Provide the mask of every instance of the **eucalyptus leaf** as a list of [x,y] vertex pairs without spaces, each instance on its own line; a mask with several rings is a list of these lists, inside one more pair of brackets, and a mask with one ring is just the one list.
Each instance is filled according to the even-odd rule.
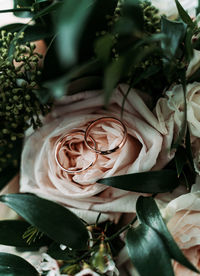
[[107,178],[102,179],[98,181],[99,183],[116,188],[120,189],[134,192],[149,193],[162,193],[171,191],[175,189],[178,185],[179,184],[177,176],[176,171],[170,170],[163,170],[159,171],[153,171],[138,173],[124,175]]
[[39,274],[36,270],[30,263],[26,261],[22,258],[18,256],[11,254],[5,253],[1,253],[0,251],[0,276],[39,276]]
[[192,28],[194,28],[196,26],[194,22],[193,22],[191,18],[188,14],[184,9],[178,0],[175,0],[176,5],[180,16],[183,21],[184,22],[189,26]]
[[155,232],[152,228],[145,224],[141,224],[136,228],[130,228],[127,233],[126,240],[126,246],[128,250],[128,253],[134,265],[138,271],[141,276],[174,276],[173,268],[172,267],[171,260],[163,242],[156,231]]
[[11,246],[34,249],[38,249],[42,246],[48,245],[50,240],[46,237],[37,238],[35,241],[30,244],[27,243],[25,239],[23,239],[23,235],[27,230],[29,226],[30,228],[30,224],[24,221],[16,220],[2,220],[4,221],[0,221],[0,244]]
[[185,266],[189,269],[197,273],[199,273],[199,272],[189,261],[183,254],[174,240],[167,228],[165,224],[157,206],[154,199],[151,197],[142,197],[142,196],[137,200],[136,207],[137,217],[141,223],[144,223],[158,232],[164,243],[171,257],[184,266]]
[[86,247],[88,240],[88,233],[85,226],[79,218],[74,214],[66,208],[54,202],[44,199],[43,199],[31,194],[9,194],[0,196],[0,201],[4,203],[8,206],[14,210],[28,222],[32,225],[37,227],[40,231],[45,233],[48,236],[55,241],[59,243],[64,244],[72,248],[77,248],[82,249]]

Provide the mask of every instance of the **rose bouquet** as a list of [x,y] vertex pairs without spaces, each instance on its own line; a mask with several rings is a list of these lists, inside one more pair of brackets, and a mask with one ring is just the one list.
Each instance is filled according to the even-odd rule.
[[1,22],[0,41],[0,185],[0,275],[24,276],[41,275],[55,276],[62,275],[112,275],[169,276],[198,275],[200,271],[200,74],[200,37],[198,1],[186,1],[170,0],[165,2],[140,0],[14,0],[11,7],[0,10],[7,19]]

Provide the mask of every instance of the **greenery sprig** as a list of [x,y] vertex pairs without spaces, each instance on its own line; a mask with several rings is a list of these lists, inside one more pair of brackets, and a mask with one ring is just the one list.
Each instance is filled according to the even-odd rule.
[[[37,98],[35,92],[39,87],[39,80],[41,73],[39,62],[42,56],[35,51],[36,46],[28,42],[24,45],[21,45],[21,41],[24,36],[22,32],[19,36],[16,32],[14,34],[2,30],[0,36],[0,112],[0,172],[12,158],[12,155],[8,151],[14,147],[14,142],[23,138],[24,136],[24,132],[31,126],[35,129],[42,125],[40,115],[45,115],[49,112],[50,108],[49,104],[42,105]],[[14,53],[10,57],[9,52],[11,45],[14,45]]]

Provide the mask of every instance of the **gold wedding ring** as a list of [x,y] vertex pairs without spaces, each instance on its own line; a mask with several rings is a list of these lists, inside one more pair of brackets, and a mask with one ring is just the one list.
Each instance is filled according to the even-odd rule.
[[[69,174],[77,174],[87,170],[94,165],[97,159],[97,153],[95,153],[95,156],[94,161],[90,162],[90,164],[84,168],[79,169],[67,168],[62,165],[60,161],[59,154],[59,153],[63,146],[64,148],[65,146],[65,153],[67,156],[67,151],[76,155],[77,154],[78,154],[75,149],[72,148],[73,138],[81,135],[82,136],[84,137],[85,132],[82,130],[76,130],[78,131],[74,131],[67,134],[62,137],[61,138],[57,143],[55,151],[55,159],[59,167],[63,170]],[[94,139],[91,137],[89,137],[90,140],[94,146],[95,147],[96,147],[96,143]]]
[[[98,154],[103,155],[107,155],[115,152],[119,150],[123,147],[126,142],[127,138],[127,131],[126,127],[123,123],[122,121],[113,117],[102,117],[100,118],[95,120],[91,122],[90,122],[85,131],[83,130],[77,129],[70,132],[66,134],[62,137],[59,140],[56,145],[55,152],[55,158],[56,162],[60,168],[69,174],[76,174],[81,173],[87,170],[92,167],[96,163],[98,156]],[[98,149],[98,147],[97,143],[92,135],[91,130],[96,126],[100,124],[104,124],[109,122],[117,124],[121,129],[122,137],[122,138],[119,144],[115,147],[111,149],[103,150]],[[91,150],[91,151],[95,153],[94,159],[95,160],[91,162],[84,168],[79,169],[75,169],[68,167],[69,168],[64,167],[61,163],[59,155],[61,150],[63,150],[67,158],[67,154],[70,154],[79,155],[79,154],[73,146],[77,140],[78,136],[80,136],[80,135],[84,138],[84,142],[87,148]]]
[[[88,148],[92,151],[102,155],[107,155],[115,152],[119,150],[123,147],[126,142],[127,138],[127,130],[124,124],[120,120],[113,117],[102,117],[98,119],[91,122],[87,127],[85,133],[85,142]],[[89,137],[92,137],[91,133],[91,129],[95,127],[97,125],[106,122],[111,122],[116,124],[120,126],[122,134],[123,134],[122,139],[118,145],[112,149],[102,150],[97,149],[97,147],[93,147],[89,144],[89,140],[88,142]]]

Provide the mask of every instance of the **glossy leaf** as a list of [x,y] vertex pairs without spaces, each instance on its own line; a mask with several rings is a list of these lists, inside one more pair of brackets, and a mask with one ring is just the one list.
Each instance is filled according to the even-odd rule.
[[24,221],[14,220],[3,220],[5,221],[0,221],[0,244],[18,247],[36,249],[42,246],[48,245],[48,244],[50,240],[46,237],[37,238],[36,240],[29,245],[23,237],[23,235],[30,226],[30,224]]
[[130,228],[127,233],[126,240],[126,246],[128,250],[128,253],[134,265],[138,271],[141,276],[174,276],[172,267],[171,260],[163,242],[157,233],[152,228],[145,224],[141,224],[136,228]]
[[165,244],[166,247],[171,257],[184,266],[197,273],[199,273],[199,272],[187,259],[177,245],[174,240],[167,228],[165,224],[157,206],[153,198],[151,197],[142,197],[142,196],[137,200],[136,207],[137,217],[141,223],[144,223],[151,227],[156,231],[157,231]]
[[48,249],[47,254],[48,254],[53,258],[57,260],[73,260],[77,258],[77,256],[75,256],[74,251],[69,249],[70,248],[61,249],[60,245],[56,243],[54,243],[50,245]]
[[162,49],[166,52],[164,53],[169,56],[170,59],[172,57],[170,56],[175,56],[179,47],[180,43],[183,42],[186,32],[186,25],[182,22],[180,22],[172,21],[164,17],[162,17],[161,20],[161,31],[166,35],[167,39],[162,41],[161,44]]
[[[31,8],[32,4],[33,4],[33,0],[14,0],[14,9],[19,8]],[[28,11],[22,11],[18,12],[14,12],[14,15],[18,17],[27,18],[25,17],[30,17],[32,16],[32,12]]]
[[183,21],[184,22],[189,26],[193,28],[195,27],[195,23],[193,22],[191,18],[188,14],[184,9],[178,0],[175,0],[176,5],[180,16]]
[[119,189],[136,192],[147,193],[162,193],[171,191],[177,187],[179,183],[178,182],[176,171],[170,170],[162,170],[160,171],[153,171],[140,173],[130,174],[101,179],[101,180],[97,181],[102,184],[114,187]]
[[1,253],[0,251],[0,276],[39,276],[39,274],[36,270],[30,263],[26,261],[22,258],[18,256],[11,254],[5,253]]
[[66,208],[54,202],[44,199],[38,197],[34,195],[28,194],[8,194],[0,196],[0,201],[5,203],[8,206],[14,210],[28,222],[32,225],[37,227],[41,232],[43,232],[55,241],[59,243],[64,244],[72,248],[85,248],[87,244],[88,238],[88,233],[85,226],[79,218],[74,214]]
[[78,43],[80,39],[88,18],[91,12],[94,7],[95,0],[87,0],[83,1],[75,0],[67,0],[69,1],[64,1],[64,5],[62,7],[60,11],[58,27],[58,35],[57,39],[58,43],[58,51],[60,56],[60,60],[67,66],[75,64],[77,60],[78,50]]

